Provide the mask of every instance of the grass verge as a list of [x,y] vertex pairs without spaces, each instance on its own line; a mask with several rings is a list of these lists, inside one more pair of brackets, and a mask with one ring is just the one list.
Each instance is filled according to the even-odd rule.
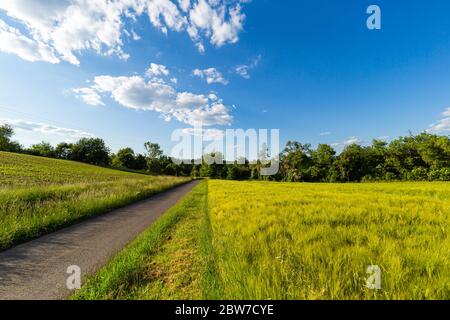
[[87,279],[86,283],[80,291],[76,292],[72,299],[122,299],[205,299],[218,297],[219,288],[214,269],[214,258],[206,259],[202,258],[212,251],[211,244],[211,229],[207,218],[207,182],[203,181],[175,206],[166,213],[150,227],[93,276]]

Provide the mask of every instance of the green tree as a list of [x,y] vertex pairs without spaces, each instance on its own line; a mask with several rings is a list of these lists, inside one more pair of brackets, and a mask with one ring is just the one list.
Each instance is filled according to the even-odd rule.
[[345,182],[350,182],[361,181],[363,177],[367,176],[371,173],[368,169],[367,158],[367,153],[365,148],[361,146],[356,144],[352,144],[344,148],[343,152],[339,156],[336,161],[337,168],[339,175],[339,180]]
[[147,166],[149,171],[153,174],[161,174],[163,170],[164,167],[161,163],[161,157],[163,156],[163,152],[159,144],[150,142],[145,142],[144,146],[147,152]]
[[192,172],[191,170],[190,176],[193,178],[198,178],[202,175],[200,175],[200,170],[198,165],[193,165],[192,168]]
[[138,170],[147,170],[147,161],[145,156],[141,154],[137,154],[135,158],[135,162],[134,167],[133,169]]
[[67,142],[62,142],[57,145],[55,149],[55,157],[60,159],[71,160],[73,159],[73,144],[65,143]]
[[414,136],[411,135],[407,137],[401,137],[391,142],[388,147],[386,158],[386,165],[389,171],[393,173],[400,178],[404,179],[408,179],[408,173],[412,171],[415,168],[419,167],[424,168],[428,167],[422,158],[419,152],[418,147],[416,140]]
[[299,142],[295,141],[288,141],[287,145],[281,155],[281,173],[283,177],[283,180],[291,182],[309,181],[311,178],[311,167],[313,166],[313,162],[311,156],[312,151],[310,144],[303,144]]
[[313,166],[311,168],[311,176],[315,182],[326,182],[332,180],[331,175],[331,169],[336,159],[336,152],[330,145],[324,144],[319,144],[317,150],[311,152],[311,157],[313,162]]
[[19,143],[12,141],[11,139],[14,134],[14,130],[13,129],[10,125],[6,124],[2,125],[0,125],[0,151],[15,152],[19,152],[23,149],[22,148]]
[[135,154],[133,149],[128,147],[129,148],[123,148],[119,150],[118,151],[114,158],[113,163],[114,166],[126,168],[131,169],[135,169],[136,161]]
[[54,148],[50,143],[46,142],[40,142],[42,143],[32,145],[27,151],[31,154],[33,155],[45,157],[54,158],[56,157],[56,153]]
[[110,164],[110,159],[109,155],[110,151],[106,146],[104,141],[99,138],[82,138],[76,143],[72,147],[72,158],[73,160],[101,166],[106,166]]

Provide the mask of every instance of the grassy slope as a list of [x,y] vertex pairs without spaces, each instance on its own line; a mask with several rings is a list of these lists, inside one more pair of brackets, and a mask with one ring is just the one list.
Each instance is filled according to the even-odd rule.
[[93,276],[73,298],[78,299],[190,299],[213,298],[218,296],[214,268],[212,264],[214,260],[202,257],[208,257],[211,251],[210,230],[207,215],[207,184],[205,180],[169,211],[118,255],[106,266]]
[[[341,299],[450,299],[450,241],[449,234],[450,204],[450,183],[346,184],[294,184],[250,182],[210,181],[200,185],[181,203],[167,214],[95,276],[77,295],[78,299]],[[382,291],[373,291],[365,288],[368,265],[379,265],[382,270]]]
[[37,157],[10,153],[0,152],[0,250],[7,248],[19,242],[33,238],[73,223],[81,219],[107,212],[113,209],[150,196],[186,181],[187,179],[171,177],[154,177],[108,169],[75,162]]

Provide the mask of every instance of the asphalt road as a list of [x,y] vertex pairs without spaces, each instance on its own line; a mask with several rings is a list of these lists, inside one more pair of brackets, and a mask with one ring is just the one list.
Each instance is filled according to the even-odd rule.
[[67,271],[68,267],[75,265],[80,267],[82,276],[91,274],[103,266],[118,252],[172,206],[192,189],[198,183],[194,181],[157,195],[153,197],[97,217],[85,221],[29,242],[22,244],[0,253],[0,299],[40,300],[45,299],[64,299],[71,293],[66,284],[69,275]]

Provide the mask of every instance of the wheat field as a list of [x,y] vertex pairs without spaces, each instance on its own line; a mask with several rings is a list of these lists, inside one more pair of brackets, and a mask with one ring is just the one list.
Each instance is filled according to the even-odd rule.
[[[313,184],[304,184],[257,182],[235,182],[210,180],[208,199],[213,235],[213,245],[218,273],[222,283],[224,299],[450,299],[450,240],[449,236],[450,204],[450,184],[444,183]],[[372,290],[367,287],[367,268],[372,265],[380,267],[381,290]]]

